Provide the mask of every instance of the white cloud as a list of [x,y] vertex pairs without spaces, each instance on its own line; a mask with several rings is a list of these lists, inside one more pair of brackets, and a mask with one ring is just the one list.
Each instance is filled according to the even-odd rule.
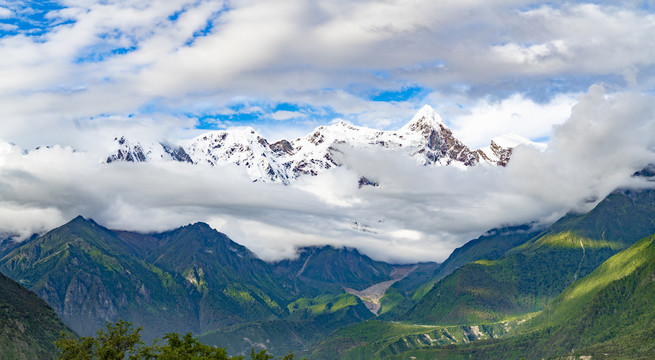
[[541,104],[517,94],[497,102],[486,98],[479,100],[468,109],[461,109],[456,113],[452,113],[452,117],[447,119],[452,126],[453,133],[466,144],[474,148],[486,147],[492,138],[510,133],[515,133],[533,140],[543,140],[550,137],[553,126],[560,124],[570,117],[571,107],[576,103],[576,96],[569,94],[560,94],[547,103]]
[[5,18],[9,18],[13,16],[14,15],[13,11],[9,9],[4,7],[0,7],[0,19]]
[[307,115],[301,112],[295,111],[280,110],[275,112],[270,116],[275,120],[285,120],[303,118],[307,116]]
[[[376,152],[344,148],[346,165],[315,177],[307,177],[292,185],[252,183],[241,167],[213,167],[176,163],[100,163],[96,155],[61,147],[44,148],[24,154],[20,148],[4,144],[0,152],[0,211],[7,216],[0,224],[3,233],[12,232],[23,236],[50,228],[80,214],[89,217],[108,227],[142,231],[160,231],[197,221],[207,221],[268,260],[293,255],[294,247],[326,243],[353,246],[376,258],[392,261],[442,260],[456,247],[495,226],[539,221],[547,224],[570,210],[589,207],[588,200],[601,198],[618,186],[635,183],[630,174],[655,160],[655,102],[653,97],[631,93],[606,94],[601,86],[593,86],[575,105],[568,120],[557,128],[545,152],[518,147],[507,168],[480,166],[463,170],[453,167],[424,167],[393,152]],[[362,175],[375,180],[382,186],[358,188],[357,179]]]
[[14,31],[18,29],[18,26],[10,24],[0,24],[0,31]]
[[[527,94],[535,87],[554,87],[554,93],[575,93],[594,82],[609,80],[619,87],[623,78],[633,88],[646,88],[653,83],[655,16],[631,4],[545,3],[532,1],[386,2],[360,0],[319,3],[302,0],[287,1],[283,4],[260,1],[141,1],[101,2],[88,0],[67,3],[68,7],[48,14],[54,22],[68,20],[73,23],[53,27],[42,37],[6,36],[0,39],[0,79],[0,116],[15,123],[0,130],[0,137],[21,144],[33,134],[28,130],[36,125],[56,138],[62,123],[108,115],[134,114],[146,111],[157,115],[192,111],[202,104],[218,110],[240,96],[263,102],[293,102],[328,107],[357,124],[393,128],[420,106],[416,99],[394,103],[369,101],[365,95],[378,88],[395,89],[411,83],[443,93],[459,87],[469,104],[489,96],[511,99],[512,94]],[[214,25],[205,36],[194,36],[209,24]],[[126,54],[110,54],[116,48],[130,48]],[[558,85],[547,85],[552,78],[561,79]],[[437,108],[449,105],[432,103]]]
[[[652,156],[652,97],[636,94],[650,91],[655,83],[655,16],[632,2],[543,2],[523,0],[495,0],[383,2],[368,0],[320,2],[297,0],[282,2],[251,1],[129,0],[117,2],[78,0],[46,16],[53,22],[43,36],[11,35],[0,37],[0,141],[19,145],[0,150],[0,229],[22,235],[45,230],[80,213],[108,226],[142,230],[159,230],[198,220],[221,224],[238,240],[270,258],[291,253],[291,245],[331,242],[352,244],[385,259],[443,259],[454,246],[498,224],[553,218],[588,198],[604,195]],[[361,175],[341,169],[290,187],[244,183],[240,169],[208,169],[177,165],[100,165],[104,150],[114,136],[127,135],[142,139],[180,139],[194,135],[194,115],[250,111],[266,114],[264,103],[298,103],[302,112],[277,111],[269,116],[280,121],[261,132],[289,138],[326,120],[327,108],[356,124],[394,130],[404,124],[422,104],[423,98],[394,102],[371,101],[367,96],[379,89],[401,89],[409,83],[433,92],[426,97],[460,137],[472,147],[485,146],[492,137],[511,132],[533,139],[552,138],[546,153],[517,149],[508,169],[477,168],[468,170],[423,168],[394,157],[362,152],[352,154],[351,167],[381,180],[383,188],[357,189],[351,181]],[[11,12],[23,16],[25,3],[0,0],[0,18]],[[610,96],[593,87],[570,112],[576,94],[596,82],[605,83]],[[37,145],[73,145],[79,153],[62,146],[21,154]],[[112,54],[115,49],[127,49],[124,54]],[[624,85],[634,92],[620,93]],[[533,96],[541,88],[545,96]],[[212,25],[205,35],[197,34]],[[239,111],[229,106],[244,105]]]

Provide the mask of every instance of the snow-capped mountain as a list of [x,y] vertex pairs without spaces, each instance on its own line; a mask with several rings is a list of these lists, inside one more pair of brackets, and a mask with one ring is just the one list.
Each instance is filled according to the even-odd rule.
[[476,150],[476,153],[481,160],[496,164],[500,166],[506,166],[512,154],[514,148],[519,145],[527,145],[540,150],[545,150],[545,145],[533,142],[528,139],[516,134],[507,134],[492,139],[489,146]]
[[113,139],[117,149],[106,159],[107,163],[118,161],[139,162],[158,160],[163,160],[185,162],[193,162],[182,146],[173,146],[162,143],[152,144],[145,146],[138,142],[131,142],[123,137]]
[[[343,121],[332,125],[318,127],[310,134],[292,141],[282,140],[271,144],[252,127],[233,128],[226,130],[208,132],[193,139],[185,146],[176,147],[163,144],[144,144],[129,141],[122,137],[115,139],[117,149],[107,158],[107,162],[120,161],[183,161],[214,166],[233,164],[244,167],[253,181],[275,182],[288,184],[303,175],[316,175],[328,169],[344,165],[345,148],[400,152],[424,165],[468,167],[480,164],[505,166],[509,160],[514,146],[532,143],[516,134],[492,139],[490,146],[474,151],[455,137],[435,111],[427,104],[405,126],[395,131],[384,131],[356,126]],[[360,183],[368,186],[369,179]]]
[[423,155],[418,157],[418,160],[426,165],[435,164],[448,165],[455,161],[466,166],[471,166],[478,163],[479,159],[471,149],[453,136],[452,132],[446,126],[439,115],[428,104],[419,111],[409,123],[398,131],[407,134],[411,138],[418,140],[418,149],[411,156]]
[[228,130],[214,131],[206,133],[193,139],[187,148],[187,152],[195,164],[207,164],[213,166],[219,166],[231,163],[245,168],[251,179],[273,182],[289,183],[289,173],[278,161],[280,157],[275,152],[266,139],[250,127],[241,127]]

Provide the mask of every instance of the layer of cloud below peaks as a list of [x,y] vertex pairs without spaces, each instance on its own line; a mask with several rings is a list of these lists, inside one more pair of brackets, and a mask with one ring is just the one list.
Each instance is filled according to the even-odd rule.
[[[507,168],[480,166],[463,170],[452,167],[424,167],[390,152],[351,151],[347,165],[314,177],[305,177],[290,186],[250,182],[242,168],[234,167],[215,168],[177,163],[100,163],[96,155],[63,147],[43,148],[25,153],[19,147],[5,144],[0,147],[0,232],[25,237],[57,226],[80,214],[111,228],[141,231],[161,231],[197,221],[205,221],[268,260],[293,256],[295,247],[316,244],[351,245],[378,259],[401,262],[443,261],[454,248],[496,226],[532,222],[549,223],[570,210],[584,210],[593,205],[587,200],[601,198],[620,185],[644,186],[629,175],[655,160],[655,99],[651,96],[629,93],[607,95],[601,86],[593,86],[572,109],[570,118],[556,128],[547,150],[542,152],[526,147],[517,148]],[[378,180],[382,187],[357,188],[357,179],[362,175]]]

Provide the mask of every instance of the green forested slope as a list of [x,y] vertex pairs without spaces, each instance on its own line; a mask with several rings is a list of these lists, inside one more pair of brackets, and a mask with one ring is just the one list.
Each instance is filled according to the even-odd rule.
[[330,246],[318,247],[307,247],[299,249],[299,255],[296,259],[284,260],[274,263],[275,269],[286,277],[297,278],[309,286],[323,291],[327,288],[339,289],[342,285],[359,291],[373,284],[390,280],[393,267],[389,264],[380,261],[376,261],[352,248],[337,248]]
[[397,319],[422,323],[447,325],[470,324],[498,321],[509,316],[542,310],[547,303],[575,280],[588,274],[608,258],[643,237],[655,232],[655,191],[646,190],[639,192],[615,192],[599,203],[593,210],[586,214],[566,216],[554,224],[538,237],[508,251],[504,257],[493,261],[480,260],[462,267],[437,283],[421,300],[416,306]]
[[0,273],[0,359],[54,359],[56,351],[54,343],[59,337],[60,332],[72,333],[63,323],[51,308],[35,294]]
[[[443,263],[438,265],[434,263],[424,264],[406,278],[392,285],[381,301],[383,305],[381,319],[390,320],[404,317],[405,313],[419,302],[424,295],[440,280],[462,266],[477,260],[494,260],[502,256],[506,251],[527,241],[540,233],[534,230],[528,225],[520,226],[494,229],[456,249],[451,254]],[[422,283],[416,283],[416,280],[422,280]],[[417,275],[422,272],[422,277]],[[429,270],[432,273],[424,273]]]
[[69,223],[23,245],[10,253],[0,260],[0,271],[19,281],[46,301],[62,318],[66,324],[81,335],[92,335],[108,321],[124,319],[143,325],[154,332],[144,334],[151,337],[158,336],[159,328],[165,324],[172,330],[178,332],[194,331],[197,326],[197,313],[192,306],[185,286],[176,276],[133,256],[128,248],[122,245],[121,239],[115,234],[92,221],[77,217]]
[[[224,344],[227,340],[247,337],[250,342],[241,340],[239,348],[230,347],[231,352],[239,352],[270,343],[274,338],[299,339],[277,346],[281,356],[289,350],[300,350],[339,327],[361,321],[372,316],[360,300],[344,293],[340,280],[353,285],[349,279],[357,279],[359,286],[366,287],[380,279],[387,279],[393,269],[391,265],[373,260],[354,251],[326,248],[323,255],[314,257],[305,268],[313,274],[327,273],[334,277],[316,282],[309,278],[302,278],[292,271],[284,271],[259,259],[247,249],[202,222],[163,233],[147,234],[109,230],[90,220],[78,217],[67,224],[18,246],[0,259],[0,270],[31,289],[52,306],[66,324],[81,335],[92,335],[108,321],[126,320],[143,327],[143,336],[148,341],[167,332],[213,334],[203,338],[216,344]],[[326,288],[321,287],[328,279],[331,285]],[[265,331],[250,331],[257,327]],[[369,275],[358,279],[360,273]],[[294,345],[285,349],[285,344]]]
[[267,320],[242,324],[205,333],[200,336],[200,340],[204,343],[220,347],[224,347],[234,354],[249,349],[259,343],[264,345],[271,353],[282,354],[291,351],[297,354],[301,354],[315,343],[320,341],[332,332],[342,327],[363,321],[374,316],[358,298],[350,294],[343,293],[336,295],[322,295],[315,298],[301,298],[288,305],[292,315],[282,320]]
[[492,340],[484,340],[458,346],[416,346],[411,350],[394,354],[387,359],[404,359],[412,357],[420,359],[535,359],[556,358],[567,359],[571,356],[576,359],[655,359],[655,344],[652,340],[655,333],[655,250],[655,235],[641,240],[629,248],[610,258],[590,274],[569,286],[541,312],[532,318],[511,324],[517,328],[513,336]]
[[629,248],[610,258],[589,275],[577,281],[566,289],[548,305],[547,309],[524,326],[531,331],[543,330],[548,336],[542,336],[527,354],[531,357],[565,355],[572,351],[582,354],[593,354],[608,353],[613,358],[626,358],[655,357],[655,343],[651,341],[655,332],[655,263],[655,235],[641,240]]
[[548,358],[553,356],[609,354],[610,358],[654,358],[655,354],[649,340],[655,331],[653,326],[655,303],[651,303],[654,279],[655,255],[652,237],[636,242],[639,238],[655,233],[655,192],[647,190],[639,192],[624,191],[611,194],[588,213],[566,216],[533,239],[508,251],[504,256],[496,260],[479,260],[461,267],[435,284],[421,302],[404,316],[396,316],[393,322],[366,322],[341,329],[312,349],[312,359],[354,358],[388,359],[493,359]]
[[540,233],[540,230],[534,230],[528,225],[500,228],[491,230],[479,237],[454,250],[450,256],[441,264],[435,275],[434,282],[435,282],[450,274],[460,267],[469,263],[479,260],[494,260],[500,258],[509,250],[526,242]]
[[196,333],[243,322],[287,316],[286,304],[297,292],[289,282],[275,278],[267,264],[255,257],[246,249],[204,224],[194,224],[169,233],[150,235],[110,231],[89,220],[78,217],[69,223],[16,249],[0,260],[0,269],[8,275],[20,281],[51,305],[69,326],[82,335],[91,335],[107,321],[128,320],[144,327],[144,337],[150,339],[160,336],[166,331],[184,333],[190,331]]

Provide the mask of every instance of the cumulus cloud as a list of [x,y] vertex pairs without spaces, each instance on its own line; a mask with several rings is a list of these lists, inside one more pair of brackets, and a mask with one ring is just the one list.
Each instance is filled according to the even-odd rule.
[[277,120],[285,120],[303,118],[307,116],[307,115],[301,112],[295,111],[280,110],[275,112],[270,116],[274,119]]
[[0,7],[0,19],[4,18],[8,18],[12,16],[14,12],[9,9],[4,7]]
[[[574,105],[569,119],[556,127],[546,151],[518,146],[507,168],[484,166],[462,169],[454,167],[425,167],[394,152],[376,152],[342,146],[344,166],[315,177],[304,177],[290,186],[250,182],[243,169],[235,166],[215,167],[168,162],[103,164],[95,154],[58,146],[25,152],[15,145],[3,144],[0,153],[0,231],[24,237],[59,225],[79,214],[90,217],[107,227],[147,232],[165,230],[196,221],[205,221],[268,260],[292,256],[298,246],[328,244],[353,246],[378,259],[399,262],[444,260],[454,248],[496,226],[537,222],[546,225],[571,210],[585,210],[620,185],[644,186],[629,175],[655,160],[655,99],[651,96],[629,93],[607,94],[602,86],[594,86]],[[360,175],[380,182],[380,187],[357,187]]]
[[[293,0],[281,4],[262,1],[135,1],[105,2],[86,0],[71,2],[44,15],[49,22],[42,28],[43,34],[33,37],[28,29],[0,37],[0,79],[0,116],[14,123],[0,129],[0,138],[26,145],[38,143],[32,130],[35,124],[53,137],[66,133],[60,130],[62,121],[84,122],[110,115],[176,115],[186,127],[184,114],[200,111],[216,114],[240,97],[265,102],[290,102],[325,107],[357,124],[399,127],[426,100],[421,96],[390,102],[371,101],[370,94],[380,89],[401,89],[407,86],[417,86],[443,93],[458,93],[472,103],[490,96],[512,102],[515,96],[530,95],[537,87],[548,87],[552,94],[577,94],[596,81],[609,82],[608,86],[646,88],[653,85],[655,16],[633,2],[545,2],[525,0],[438,2],[424,0],[409,2],[350,1],[320,2]],[[29,10],[29,2],[1,2],[4,7],[18,14]],[[447,104],[432,103],[437,108]]]
[[[530,191],[543,202],[563,202],[567,199],[595,199],[602,197],[610,191],[631,181],[626,176],[652,162],[655,149],[655,108],[652,103],[652,96],[633,94],[607,94],[602,86],[595,85],[588,91],[572,109],[572,113],[569,120],[555,128],[553,137],[537,165],[531,164],[533,160],[528,153],[518,151],[509,168],[510,171],[526,171],[528,176],[523,177],[521,183],[515,182],[523,190]],[[568,204],[573,208],[580,206],[583,211],[594,203],[574,203],[569,200]],[[542,194],[537,185],[548,186]]]
[[470,108],[459,109],[455,111],[450,110],[449,122],[453,124],[453,132],[461,141],[474,148],[478,148],[488,145],[490,137],[495,137],[510,133],[516,133],[527,138],[544,140],[550,137],[553,126],[561,124],[569,118],[572,107],[575,103],[577,97],[569,94],[560,94],[547,103],[538,103],[528,98],[516,94],[508,98],[499,101],[486,98],[481,99],[472,104]]

